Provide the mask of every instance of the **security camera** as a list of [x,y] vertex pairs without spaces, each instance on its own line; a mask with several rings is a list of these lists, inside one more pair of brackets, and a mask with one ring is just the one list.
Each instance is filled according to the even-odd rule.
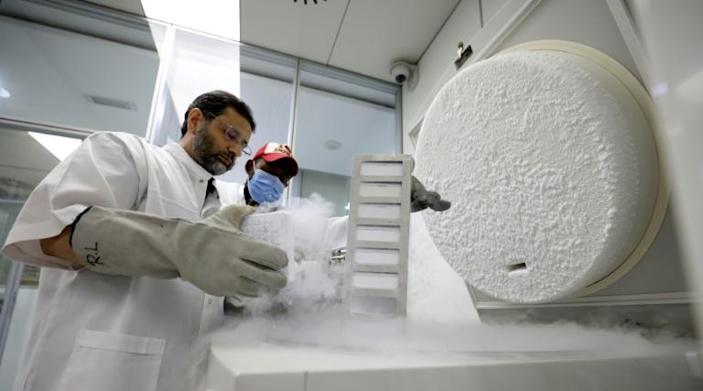
[[395,82],[399,84],[403,84],[407,81],[411,79],[416,68],[416,66],[403,61],[397,61],[392,64],[390,69],[390,73]]

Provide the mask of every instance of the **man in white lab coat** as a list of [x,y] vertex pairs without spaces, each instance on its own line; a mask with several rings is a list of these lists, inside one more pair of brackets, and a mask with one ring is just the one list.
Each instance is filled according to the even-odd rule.
[[286,278],[279,270],[289,262],[283,250],[245,237],[238,229],[242,218],[253,210],[247,206],[231,206],[220,210],[220,201],[211,178],[232,168],[237,158],[248,151],[248,140],[256,127],[249,107],[234,96],[220,90],[201,95],[189,106],[182,126],[182,141],[158,148],[133,135],[121,133],[96,133],[87,138],[77,150],[53,170],[30,195],[4,245],[3,252],[15,260],[42,266],[34,320],[16,386],[20,390],[104,390],[191,390],[196,379],[189,369],[204,357],[191,354],[194,341],[220,324],[223,314],[223,295],[256,296],[261,289],[275,290],[285,286]]

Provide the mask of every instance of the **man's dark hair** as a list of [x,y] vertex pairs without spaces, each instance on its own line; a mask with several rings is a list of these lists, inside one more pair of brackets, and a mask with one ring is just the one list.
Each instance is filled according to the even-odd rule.
[[215,90],[200,95],[190,104],[185,114],[185,118],[181,130],[182,138],[187,132],[187,120],[189,112],[196,107],[201,110],[206,119],[211,120],[220,115],[229,107],[233,108],[236,112],[245,118],[249,123],[253,133],[256,126],[250,107],[244,102],[234,95],[225,91],[219,90]]

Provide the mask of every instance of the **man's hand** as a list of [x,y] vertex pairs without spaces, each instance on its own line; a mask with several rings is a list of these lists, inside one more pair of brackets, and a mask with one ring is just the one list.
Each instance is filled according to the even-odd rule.
[[86,268],[95,272],[133,276],[148,276],[160,278],[173,278],[180,277],[208,293],[218,296],[257,296],[263,288],[275,290],[286,286],[286,276],[279,270],[287,266],[288,260],[284,250],[247,237],[239,229],[242,219],[255,209],[247,206],[228,206],[209,218],[196,223],[184,220],[164,218],[140,212],[94,207],[82,215],[74,225],[72,248]]
[[72,226],[68,225],[58,235],[48,238],[40,239],[40,248],[44,254],[59,258],[68,262],[61,267],[76,270],[82,268],[82,264],[77,256],[73,251],[69,243],[69,240],[72,233]]
[[435,211],[441,212],[450,208],[452,202],[442,199],[441,197],[436,191],[427,191],[424,185],[414,176],[412,176],[411,199],[411,212],[415,212],[423,210],[429,207],[431,209]]

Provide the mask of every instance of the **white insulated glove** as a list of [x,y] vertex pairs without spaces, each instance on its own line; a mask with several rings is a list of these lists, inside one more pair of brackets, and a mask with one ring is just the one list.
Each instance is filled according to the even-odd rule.
[[279,271],[287,265],[288,260],[284,251],[278,248],[250,238],[240,232],[239,228],[244,217],[253,212],[254,208],[247,206],[228,206],[203,221],[196,223],[180,219],[166,218],[139,212],[93,206],[79,217],[74,224],[71,246],[87,269],[95,272],[131,276],[148,276],[160,278],[180,278],[190,282],[204,291],[215,296],[257,296],[262,287],[276,290],[286,286],[286,276]]

